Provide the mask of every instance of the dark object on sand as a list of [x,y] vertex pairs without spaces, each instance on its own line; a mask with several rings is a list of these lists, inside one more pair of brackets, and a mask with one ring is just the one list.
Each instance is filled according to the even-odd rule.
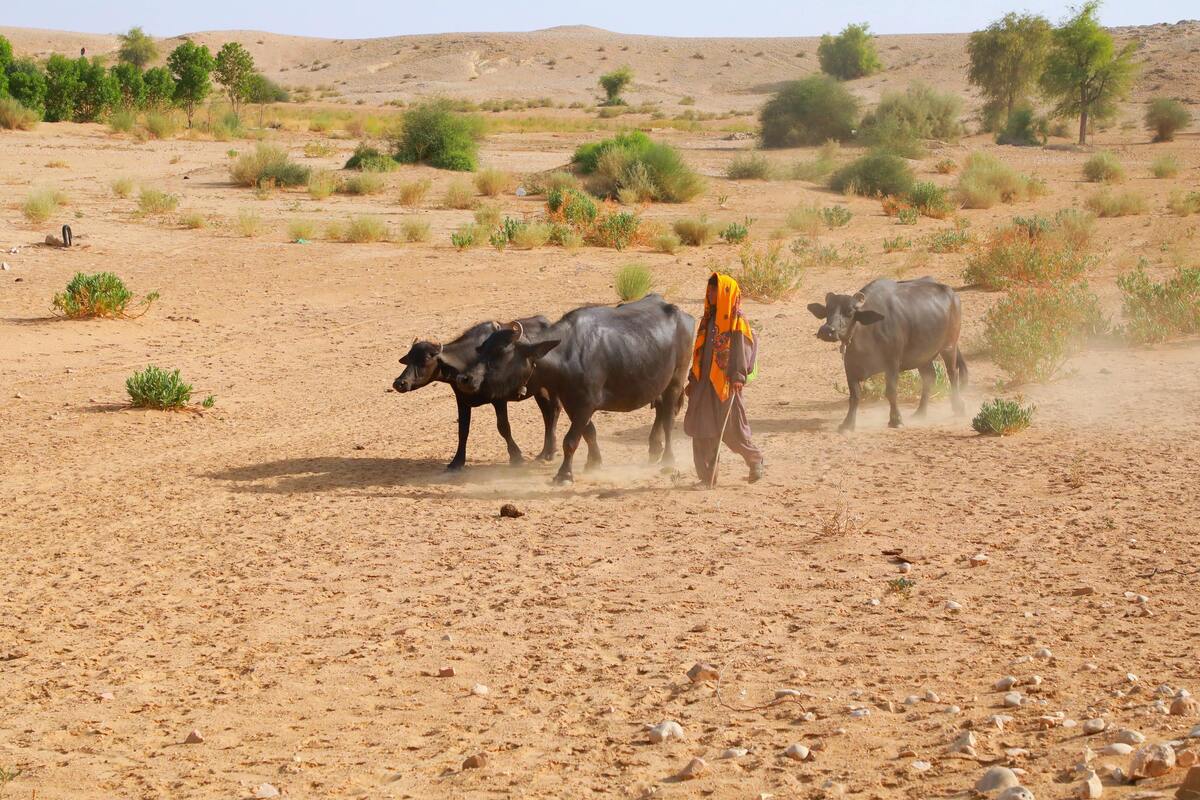
[[524,512],[520,511],[514,504],[504,504],[500,510],[500,516],[503,518],[511,518],[515,519],[524,516]]

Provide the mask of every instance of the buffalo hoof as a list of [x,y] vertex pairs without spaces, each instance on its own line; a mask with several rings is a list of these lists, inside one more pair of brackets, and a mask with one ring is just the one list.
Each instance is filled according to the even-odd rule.
[[454,461],[446,466],[445,471],[448,472],[459,472],[463,470],[465,466],[465,462]]
[[544,462],[550,462],[554,460],[556,455],[555,451],[543,451],[536,456],[536,460]]
[[903,427],[903,422],[899,419],[893,419],[889,420],[888,427],[891,428],[899,428]]
[[912,415],[914,419],[924,419],[927,413],[925,408],[919,408],[914,411]]
[[838,428],[838,432],[844,435],[848,435],[854,432],[856,426],[852,423],[842,423]]
[[560,473],[556,474],[553,480],[554,484],[559,485],[574,484],[574,478],[572,473],[568,472],[569,473]]
[[525,460],[523,456],[519,453],[517,454],[509,456],[509,462],[510,466],[517,467],[523,466],[525,464]]

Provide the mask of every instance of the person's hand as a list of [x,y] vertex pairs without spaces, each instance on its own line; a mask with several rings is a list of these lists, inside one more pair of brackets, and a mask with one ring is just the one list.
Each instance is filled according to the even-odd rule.
[[738,381],[733,381],[732,385],[735,392],[739,393],[743,390],[744,386],[744,382]]

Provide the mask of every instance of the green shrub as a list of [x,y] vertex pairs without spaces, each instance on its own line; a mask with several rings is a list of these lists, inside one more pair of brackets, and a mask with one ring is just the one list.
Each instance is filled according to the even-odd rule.
[[58,210],[65,200],[65,194],[59,190],[49,189],[36,189],[28,195],[22,205],[22,212],[25,218],[31,222],[40,223],[45,221]]
[[184,228],[191,229],[201,229],[207,227],[207,219],[200,211],[190,211],[182,214],[180,218],[180,223]]
[[418,179],[401,183],[399,187],[399,200],[400,204],[408,207],[419,205],[428,193],[432,186],[431,180],[427,178]]
[[109,114],[108,119],[108,126],[111,133],[128,133],[132,131],[136,124],[136,116],[133,112],[124,110],[117,110]]
[[[140,315],[130,315],[128,310],[134,296],[119,277],[109,271],[93,274],[76,273],[63,292],[55,295],[52,301],[53,307],[65,317],[75,319],[100,317],[105,318],[127,318]],[[158,293],[150,293],[139,302],[143,314],[158,297]]]
[[704,181],[687,166],[676,149],[669,145],[652,141],[643,132],[634,131],[620,134],[610,139],[581,145],[575,152],[574,160],[583,174],[591,176],[590,185],[594,193],[606,197],[621,197],[622,201],[688,202],[704,190]]
[[470,184],[463,180],[456,179],[448,185],[443,201],[443,205],[448,208],[463,210],[472,208],[476,205],[475,195]]
[[822,232],[823,216],[821,209],[815,206],[798,206],[788,211],[785,217],[785,224],[788,229],[801,233],[809,237],[816,237]]
[[915,211],[924,216],[938,219],[942,219],[949,215],[953,209],[946,189],[931,182],[915,182],[907,195],[907,200]]
[[256,237],[261,231],[263,223],[261,218],[254,211],[247,209],[241,209],[235,221],[235,228],[241,236],[248,238]]
[[576,250],[584,244],[585,238],[582,233],[571,227],[555,223],[551,223],[551,234],[550,243],[561,246],[565,249],[570,250]]
[[916,225],[921,215],[917,209],[913,208],[903,208],[898,210],[896,215],[897,219],[897,224],[904,225]]
[[1120,275],[1117,282],[1122,294],[1123,312],[1126,323],[1123,330],[1125,336],[1134,342],[1159,342],[1174,336],[1194,334],[1200,332],[1200,268],[1178,269],[1175,274],[1160,284],[1155,282],[1145,273],[1145,263],[1141,262],[1135,271]]
[[386,223],[380,218],[368,215],[352,216],[348,221],[343,236],[343,241],[351,243],[370,243],[383,241],[388,238],[388,229]]
[[1195,213],[1200,213],[1200,191],[1195,191],[1187,193],[1176,191],[1171,194],[1168,200],[1168,207],[1176,216],[1185,217]]
[[892,154],[881,152],[874,152],[861,157],[833,173],[830,180],[830,185],[835,191],[866,196],[905,195],[911,190],[914,179],[912,170],[904,160]]
[[623,105],[625,101],[620,96],[625,87],[633,80],[633,74],[629,66],[623,66],[615,70],[601,75],[598,82],[606,94],[605,106]]
[[418,219],[406,219],[401,222],[400,231],[400,237],[406,242],[413,243],[429,241],[430,233],[430,224],[426,221]]
[[720,229],[718,224],[710,222],[704,215],[697,217],[690,217],[677,220],[673,223],[673,231],[685,245],[694,246],[702,246],[711,242],[717,235]]
[[311,173],[307,182],[307,189],[311,198],[319,200],[327,198],[337,190],[338,182],[336,175],[332,172],[328,170],[319,170]]
[[651,243],[654,249],[658,252],[670,254],[674,254],[679,250],[682,245],[682,239],[673,232],[665,231],[655,236]]
[[762,249],[757,249],[750,245],[744,246],[739,253],[740,270],[734,276],[746,297],[762,302],[770,303],[785,299],[793,295],[800,287],[805,271],[802,263],[783,254],[781,242],[771,242]]
[[634,243],[639,231],[641,220],[637,215],[626,211],[614,211],[599,216],[589,235],[591,240],[595,245],[603,247],[611,247],[617,250],[622,250]]
[[1187,127],[1190,122],[1190,115],[1186,107],[1177,100],[1166,98],[1157,98],[1148,103],[1145,119],[1145,127],[1154,132],[1153,141],[1158,142],[1170,141],[1174,139],[1175,133]]
[[911,239],[898,235],[894,237],[883,239],[883,252],[890,253],[900,251],[906,251],[910,249],[912,245]]
[[1175,178],[1178,174],[1180,169],[1177,157],[1173,154],[1163,154],[1155,158],[1152,163],[1150,169],[1151,173],[1155,178],[1160,179]]
[[134,187],[134,181],[128,177],[118,177],[111,182],[111,188],[114,194],[118,197],[123,199],[127,198],[132,194]]
[[956,197],[963,208],[978,209],[990,208],[999,202],[1010,203],[1035,197],[1045,193],[1044,182],[1019,173],[990,154],[974,151],[968,157],[955,189]]
[[936,232],[930,236],[928,243],[928,251],[940,254],[959,252],[964,249],[971,241],[970,232],[960,227],[956,227]]
[[319,141],[313,141],[305,144],[303,151],[305,158],[320,158],[327,157],[333,154],[334,150],[333,146],[325,142]]
[[624,266],[615,275],[614,286],[618,295],[623,302],[630,302],[641,298],[650,293],[653,283],[653,277],[649,268],[645,264],[635,263]]
[[344,165],[344,169],[355,169],[367,172],[390,172],[396,169],[398,165],[394,158],[365,143],[360,143]]
[[1044,289],[1025,288],[1013,290],[989,309],[985,317],[984,342],[997,366],[1009,375],[1013,383],[1044,382],[1055,376],[1067,358],[1079,349],[1088,337],[1102,333],[1106,325],[1096,297],[1084,282]]
[[936,172],[940,174],[950,174],[956,172],[958,168],[957,162],[950,158],[943,158],[936,162],[934,166]]
[[126,381],[126,390],[134,407],[160,409],[180,409],[186,406],[191,398],[193,387],[183,381],[178,368],[171,373],[150,364],[145,370],[133,373]]
[[32,130],[40,120],[39,114],[35,111],[26,108],[14,98],[0,96],[0,129],[15,130]]
[[914,82],[904,93],[886,92],[878,106],[865,116],[859,130],[859,138],[868,146],[907,157],[918,157],[923,153],[923,140],[957,141],[962,132],[963,127],[960,119],[962,101],[957,95],[939,92],[924,84]]
[[849,223],[853,216],[849,209],[844,206],[833,206],[821,209],[821,216],[825,224],[830,228],[838,228],[843,227]]
[[754,179],[759,180],[770,180],[772,171],[769,160],[759,154],[749,153],[737,155],[726,169],[726,177],[732,180]]
[[975,431],[985,435],[1005,436],[1024,430],[1030,426],[1035,409],[1034,405],[1022,406],[1019,402],[1000,398],[996,398],[984,403],[976,416],[972,419],[972,426]]
[[304,185],[308,182],[311,172],[309,168],[290,161],[285,149],[266,143],[259,142],[254,151],[241,154],[230,167],[231,178],[238,185],[249,187],[257,187],[271,184],[282,187],[299,186]]
[[552,233],[552,225],[542,222],[524,222],[519,224],[509,233],[508,238],[512,245],[520,249],[535,249],[546,245],[550,240]]
[[1002,145],[1025,146],[1040,146],[1046,143],[1048,136],[1048,125],[1045,118],[1037,117],[1032,107],[1026,104],[1015,107],[1008,116],[1004,128],[997,133],[996,142]]
[[515,180],[511,174],[504,171],[492,168],[479,170],[474,177],[474,184],[479,193],[486,196],[494,197],[512,190],[515,185]]
[[178,207],[179,197],[153,188],[143,187],[140,191],[138,201],[139,210],[144,214],[163,214],[172,212]]
[[991,290],[1005,289],[1015,285],[1048,287],[1072,282],[1084,274],[1092,261],[1086,253],[1052,235],[1052,226],[1040,227],[1033,231],[1029,225],[1014,224],[995,230],[989,237],[968,259],[964,277],[967,282]]
[[743,222],[731,222],[721,231],[719,235],[721,239],[730,244],[739,244],[745,241],[749,236],[749,229],[752,221],[748,218]]
[[1087,159],[1083,166],[1083,173],[1087,181],[1111,183],[1123,181],[1125,175],[1124,168],[1111,152],[1099,152]]
[[344,177],[338,184],[338,193],[358,196],[371,195],[382,193],[386,188],[386,182],[382,175],[376,172],[364,172]]
[[573,173],[562,171],[555,171],[548,174],[537,176],[527,181],[526,187],[530,194],[543,194],[547,195],[556,190],[577,189],[579,185],[579,180]]
[[481,227],[474,223],[465,223],[451,234],[451,244],[459,251],[481,245],[483,242],[485,232]]
[[1086,207],[1098,216],[1103,218],[1127,216],[1145,214],[1149,208],[1145,197],[1131,190],[1117,192],[1107,189],[1103,189],[1086,199]]
[[850,80],[872,74],[881,70],[882,66],[869,33],[869,25],[865,23],[848,25],[836,37],[829,34],[823,35],[818,46],[818,60],[822,71],[841,80]]
[[395,159],[403,163],[424,163],[434,167],[450,170],[472,172],[477,168],[478,141],[482,138],[483,124],[480,118],[453,112],[451,101],[437,100],[414,106],[405,112],[401,129],[393,141]]
[[859,121],[859,100],[841,84],[826,76],[814,75],[803,79],[787,82],[764,106],[760,114],[762,146],[772,148],[819,145],[829,140],[844,141],[850,139]]
[[147,113],[144,119],[143,124],[148,135],[152,138],[162,140],[168,139],[174,135],[177,129],[174,118],[168,114],[155,112]]
[[500,224],[503,217],[503,211],[500,205],[494,202],[487,202],[479,205],[474,212],[474,219],[477,224],[488,229],[494,228]]
[[547,199],[547,208],[552,216],[576,227],[589,226],[594,222],[598,213],[598,208],[594,200],[584,192],[574,188],[568,188],[556,187],[549,192]]
[[296,242],[303,240],[310,241],[314,239],[316,234],[316,222],[312,220],[302,220],[298,219],[289,221],[287,231],[289,240]]

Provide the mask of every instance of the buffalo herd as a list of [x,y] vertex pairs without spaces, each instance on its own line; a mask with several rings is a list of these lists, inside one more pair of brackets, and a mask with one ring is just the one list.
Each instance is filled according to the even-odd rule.
[[[637,301],[611,306],[587,306],[570,311],[554,324],[542,316],[476,324],[448,344],[416,340],[400,361],[405,367],[392,389],[403,394],[439,381],[451,385],[458,408],[458,447],[447,469],[458,470],[465,466],[472,407],[492,405],[512,464],[523,463],[523,453],[512,437],[507,405],[533,397],[543,415],[544,441],[538,460],[551,461],[555,454],[555,428],[561,408],[571,422],[563,441],[563,460],[554,481],[573,482],[573,457],[581,439],[588,445],[587,469],[602,463],[593,418],[596,411],[630,412],[649,405],[656,412],[649,436],[649,461],[672,465],[672,428],[684,400],[697,320],[653,293]],[[890,409],[889,426],[898,428],[902,423],[897,401],[897,381],[902,371],[917,369],[923,382],[917,416],[924,415],[935,378],[934,359],[942,357],[951,387],[953,410],[960,415],[964,408],[960,393],[967,381],[967,366],[958,345],[961,322],[961,304],[954,290],[927,277],[913,280],[876,279],[853,295],[827,293],[824,304],[810,303],[807,309],[822,321],[816,337],[840,345],[849,391],[849,409],[839,431],[853,431],[864,380],[883,372]]]

